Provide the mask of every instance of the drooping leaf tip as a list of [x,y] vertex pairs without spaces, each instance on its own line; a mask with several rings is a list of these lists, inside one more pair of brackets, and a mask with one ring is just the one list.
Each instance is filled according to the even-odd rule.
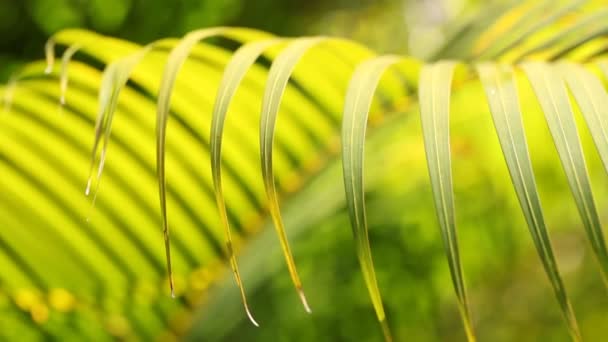
[[380,320],[380,324],[383,332],[384,337],[386,342],[392,342],[393,340],[392,334],[391,333],[390,328],[386,319],[387,318],[382,318],[384,319]]
[[89,196],[90,194],[91,185],[92,181],[91,177],[89,177],[88,181],[87,179],[87,184],[85,190],[85,196]]
[[245,306],[245,310],[248,317],[250,321],[255,327],[259,327],[259,325],[257,321],[255,320],[248,307],[246,303]]
[[300,286],[297,290],[301,301],[307,313],[311,314],[312,312],[312,311],[307,301],[306,297],[302,288]]
[[55,57],[54,52],[55,43],[53,39],[51,38],[46,42],[45,47],[46,69],[45,67],[44,73],[48,75],[48,74],[53,73],[52,72],[54,68]]

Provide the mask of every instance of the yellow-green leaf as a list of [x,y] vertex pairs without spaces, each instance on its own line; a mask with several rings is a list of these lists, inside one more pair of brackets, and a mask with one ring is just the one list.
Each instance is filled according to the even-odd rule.
[[[608,94],[599,79],[590,72],[578,65],[564,62],[559,64],[556,68],[561,72],[580,109],[590,131],[606,171],[608,172],[608,118],[606,115],[606,108],[608,108]],[[608,254],[606,247],[604,238],[599,221],[599,218],[594,215],[589,218],[588,231],[594,253],[600,265],[604,282],[608,287]],[[591,197],[591,204],[593,204]]]
[[269,208],[281,245],[288,267],[290,275],[306,311],[312,312],[307,302],[291,251],[281,216],[274,176],[272,161],[273,152],[272,152],[276,121],[281,100],[291,74],[297,63],[308,50],[325,39],[318,37],[298,39],[291,43],[275,60],[269,72],[267,84],[264,91],[260,123],[260,147],[263,179],[266,192],[269,202]]
[[[592,192],[586,165],[568,94],[563,80],[555,68],[545,63],[525,63],[523,67],[541,105],[569,183],[589,239],[597,256],[605,255],[605,244],[601,227]],[[577,333],[574,329],[576,325],[571,325],[573,335]]]
[[245,291],[243,286],[234,251],[226,209],[226,205],[223,192],[221,173],[221,153],[223,130],[225,121],[230,103],[243,78],[248,70],[255,62],[258,57],[268,48],[281,41],[277,39],[271,39],[247,44],[237,50],[225,69],[224,74],[220,82],[213,110],[210,137],[211,167],[212,171],[215,194],[221,221],[225,232],[227,249],[231,267],[234,274],[237,285],[239,288],[246,313],[253,324],[258,326],[248,307]]
[[459,252],[457,239],[453,193],[449,136],[449,119],[451,86],[455,63],[451,62],[437,62],[439,63],[424,66],[421,72],[419,83],[419,99],[423,133],[429,171],[437,215],[440,225],[453,283],[458,301],[458,305],[469,341],[474,341],[475,337],[471,320]]
[[158,96],[157,109],[157,168],[161,213],[167,263],[167,268],[172,296],[174,296],[174,282],[172,274],[169,229],[166,206],[165,148],[166,128],[169,117],[170,104],[171,94],[179,71],[185,62],[191,50],[199,41],[221,34],[228,29],[220,27],[195,31],[191,32],[183,38],[177,46],[172,50],[164,69]]
[[556,262],[545,222],[527,145],[520,106],[512,67],[485,63],[477,66],[477,70],[479,74],[485,90],[493,120],[511,177],[512,182],[538,253],[546,273],[551,283],[562,312],[568,323],[573,337],[579,338],[578,330],[575,317],[562,280]]
[[349,85],[345,100],[342,133],[342,144],[343,176],[347,203],[356,246],[357,254],[366,285],[386,340],[391,341],[392,339],[389,326],[387,322],[380,292],[377,282],[373,263],[366,219],[364,182],[363,168],[364,164],[364,151],[365,135],[369,113],[375,91],[382,75],[386,69],[400,60],[398,56],[384,56],[371,59],[360,64],[355,71]]
[[[97,174],[97,182],[93,197],[92,206],[94,206],[105,162],[107,150],[111,133],[112,123],[118,104],[119,95],[129,79],[133,70],[137,65],[154,46],[154,43],[145,47],[133,54],[108,65],[104,71],[99,91],[99,100],[98,109],[95,126],[95,134],[90,165],[89,172],[85,193],[88,197],[92,181],[92,174],[95,163],[98,148],[103,130],[103,145],[101,149]],[[62,99],[65,92],[63,85],[64,78],[66,83],[65,87],[67,88],[67,75],[64,75],[62,68],[61,79],[62,84],[61,95]]]

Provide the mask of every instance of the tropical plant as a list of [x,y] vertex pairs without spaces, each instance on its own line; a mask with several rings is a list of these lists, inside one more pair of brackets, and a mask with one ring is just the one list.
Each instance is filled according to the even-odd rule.
[[[329,37],[280,38],[252,29],[221,27],[193,31],[181,39],[166,39],[143,46],[81,30],[66,30],[54,35],[47,45],[47,61],[30,63],[0,90],[6,104],[0,121],[1,213],[0,255],[3,266],[0,272],[6,318],[16,329],[3,331],[7,338],[152,338],[169,328],[168,334],[182,336],[190,327],[190,339],[200,337],[191,313],[205,302],[210,284],[221,276],[224,263],[229,262],[248,316],[257,325],[247,303],[246,288],[257,281],[251,276],[242,277],[234,254],[249,240],[253,240],[269,218],[277,233],[288,270],[305,310],[311,312],[287,236],[331,218],[344,205],[348,210],[358,258],[369,295],[386,340],[392,339],[375,273],[368,233],[365,194],[401,161],[425,163],[402,146],[414,147],[421,136],[412,117],[420,111],[424,151],[434,202],[458,307],[469,342],[475,339],[457,238],[452,162],[455,137],[450,134],[450,118],[472,125],[481,120],[471,108],[487,101],[502,153],[498,156],[487,135],[470,132],[462,139],[475,148],[475,160],[499,165],[504,159],[512,184],[496,185],[502,192],[515,192],[538,254],[573,340],[582,337],[556,262],[532,166],[543,169],[553,167],[548,145],[531,161],[529,148],[542,134],[542,118],[533,113],[543,113],[603,279],[606,284],[608,256],[586,162],[572,103],[581,111],[606,172],[608,168],[608,95],[599,73],[608,77],[606,38],[608,9],[599,2],[498,4],[452,28],[453,35],[428,62],[400,56],[379,56],[355,42]],[[65,49],[59,67],[53,58],[56,45]],[[407,182],[424,183],[426,174],[410,174]],[[159,247],[158,226],[162,226],[165,250]],[[451,95],[460,96],[460,106],[451,101]],[[279,198],[287,196],[285,209],[280,207]],[[167,289],[175,299],[157,292]]]

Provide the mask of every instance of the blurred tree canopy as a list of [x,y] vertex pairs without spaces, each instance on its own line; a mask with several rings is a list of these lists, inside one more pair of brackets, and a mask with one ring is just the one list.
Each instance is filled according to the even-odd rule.
[[[454,1],[440,0],[336,0],[332,1],[310,0],[150,0],[0,0],[0,81],[6,81],[12,72],[24,62],[43,57],[43,43],[54,33],[62,29],[76,27],[87,28],[100,33],[126,39],[138,43],[145,43],[165,37],[179,36],[197,28],[222,25],[248,26],[281,35],[330,34],[358,40],[379,51],[406,53],[409,39],[422,39],[426,42],[437,40],[437,28],[477,1],[465,0]],[[417,13],[413,17],[407,13]]]

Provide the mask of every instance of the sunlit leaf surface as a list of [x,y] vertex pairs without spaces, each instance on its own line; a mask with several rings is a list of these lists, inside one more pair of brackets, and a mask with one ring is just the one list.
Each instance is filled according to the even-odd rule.
[[[386,320],[392,320],[394,337],[410,336],[402,330],[398,315],[391,317],[396,298],[381,298],[376,273],[381,286],[396,286],[374,268],[366,218],[366,192],[376,185],[363,182],[364,152],[372,155],[367,179],[381,180],[385,165],[414,152],[390,150],[394,143],[415,137],[398,134],[399,126],[420,109],[423,125],[418,162],[423,164],[425,146],[431,184],[416,184],[433,196],[459,309],[468,339],[474,340],[473,321],[481,337],[484,322],[471,319],[461,262],[456,235],[454,192],[451,158],[467,152],[456,142],[450,151],[450,110],[452,94],[477,102],[487,99],[502,150],[519,203],[571,334],[576,341],[581,337],[556,265],[544,221],[551,213],[542,213],[521,118],[529,111],[518,102],[534,94],[516,87],[513,78],[521,61],[544,113],[591,245],[605,276],[608,260],[600,220],[603,191],[596,189],[596,204],[570,101],[568,89],[580,109],[605,169],[607,157],[605,84],[593,72],[597,64],[607,77],[605,4],[594,1],[529,1],[496,5],[451,26],[457,28],[432,58],[456,58],[475,63],[480,60],[513,61],[510,65],[482,64],[477,67],[483,88],[469,70],[452,87],[453,61],[430,64],[398,56],[374,58],[374,52],[349,40],[326,38],[280,38],[250,29],[222,27],[194,31],[183,38],[158,41],[144,46],[82,30],[64,30],[48,40],[46,62],[27,63],[0,91],[4,106],[0,118],[0,264],[0,307],[3,321],[16,329],[0,329],[0,340],[168,340],[196,334],[200,328],[196,313],[216,291],[211,290],[229,262],[242,302],[251,321],[243,284],[255,293],[268,273],[262,259],[281,246],[294,284],[308,309],[287,237],[293,240],[314,223],[348,208],[357,254],[367,289],[387,340],[391,338]],[[260,251],[247,251],[242,274],[235,260],[245,244],[257,245],[259,229],[274,225],[281,243],[269,238]],[[242,319],[245,315],[223,318],[217,312],[230,309],[223,303],[208,306],[215,326]],[[387,132],[386,125],[393,125],[390,135],[364,147],[366,133]],[[84,192],[99,194],[94,211]],[[60,68],[55,66],[55,45],[63,55]],[[388,112],[400,113],[389,123],[383,123]],[[530,63],[529,60],[560,61],[554,64]],[[414,180],[404,176],[393,188]],[[165,251],[162,247],[160,226],[164,232]],[[476,312],[491,310],[481,304]]]
[[469,311],[468,301],[465,288],[456,231],[455,214],[453,193],[449,131],[450,99],[452,80],[455,64],[451,62],[438,62],[440,63],[425,66],[421,71],[420,80],[419,96],[422,125],[428,165],[438,219],[440,226],[453,283],[458,299],[459,307],[469,341],[474,341],[475,337]]
[[510,174],[516,192],[538,253],[571,331],[573,338],[580,339],[577,323],[561,277],[559,272],[547,230],[528,150],[521,112],[513,70],[509,67],[490,64],[480,64],[477,69],[484,86],[496,129]]

